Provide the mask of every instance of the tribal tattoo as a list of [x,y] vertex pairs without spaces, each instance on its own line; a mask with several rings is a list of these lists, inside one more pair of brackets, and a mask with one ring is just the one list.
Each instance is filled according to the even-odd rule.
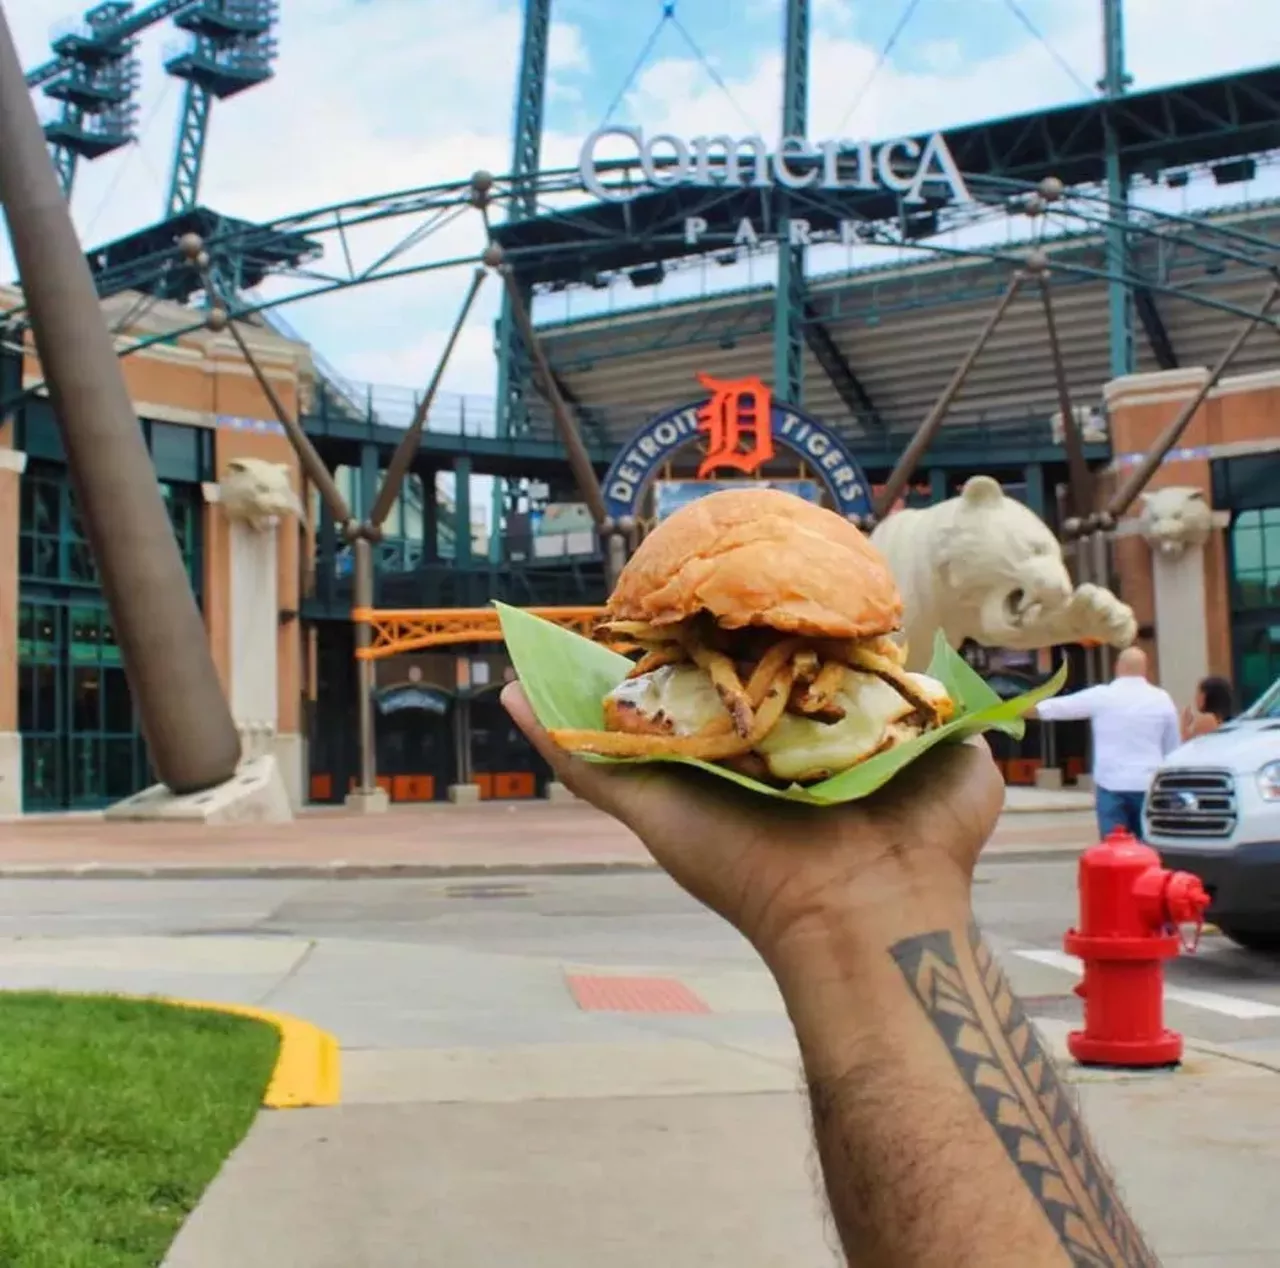
[[891,954],[1023,1180],[1056,1231],[1075,1268],[1159,1268],[1159,1263],[1115,1195],[1114,1185],[1088,1139],[1050,1058],[976,926],[971,924],[965,946],[945,930],[908,938],[891,947]]

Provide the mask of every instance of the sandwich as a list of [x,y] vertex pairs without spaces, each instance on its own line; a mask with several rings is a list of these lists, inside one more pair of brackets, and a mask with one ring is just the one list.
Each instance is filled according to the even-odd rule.
[[779,490],[717,491],[685,506],[654,527],[622,570],[594,638],[641,654],[630,672],[603,700],[604,730],[553,730],[550,736],[567,751],[624,758],[687,757],[724,765],[774,785],[811,784],[840,773],[950,720],[956,709],[943,684],[923,674],[904,671],[906,651],[899,641],[903,602],[886,561],[861,530],[837,514]]

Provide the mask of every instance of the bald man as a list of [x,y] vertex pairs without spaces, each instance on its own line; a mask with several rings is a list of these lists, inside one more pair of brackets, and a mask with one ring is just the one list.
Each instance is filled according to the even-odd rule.
[[1166,755],[1181,744],[1180,724],[1177,709],[1168,693],[1148,681],[1148,656],[1138,647],[1129,647],[1116,658],[1113,682],[1041,702],[1033,715],[1044,721],[1090,720],[1092,733],[1093,763],[1092,767],[1099,832],[1104,837],[1119,827],[1141,840],[1143,803],[1151,781]]

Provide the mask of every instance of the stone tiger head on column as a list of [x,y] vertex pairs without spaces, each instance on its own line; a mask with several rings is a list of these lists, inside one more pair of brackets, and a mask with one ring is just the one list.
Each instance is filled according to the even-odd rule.
[[219,484],[219,501],[229,519],[247,524],[256,531],[264,531],[290,515],[302,520],[306,514],[301,500],[293,488],[291,470],[288,464],[247,457],[230,460]]
[[1153,550],[1171,558],[1179,558],[1188,548],[1203,546],[1209,538],[1213,524],[1212,509],[1199,488],[1172,486],[1141,493],[1142,508],[1139,517],[1140,533]]

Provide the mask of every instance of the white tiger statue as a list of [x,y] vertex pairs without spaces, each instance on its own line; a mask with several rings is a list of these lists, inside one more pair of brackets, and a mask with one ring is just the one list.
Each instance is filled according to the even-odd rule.
[[899,585],[904,603],[904,632],[910,670],[924,669],[930,661],[935,630],[942,630],[951,646],[958,649],[967,638],[988,647],[1030,650],[1091,640],[1121,648],[1135,641],[1138,627],[1131,609],[1107,589],[1090,583],[1074,587],[1064,561],[1061,544],[1043,521],[1022,503],[1006,496],[998,481],[986,475],[969,478],[960,495],[927,508],[898,510],[875,528],[871,539],[886,557]]
[[1171,559],[1179,558],[1189,547],[1203,546],[1208,540],[1213,527],[1213,513],[1201,490],[1193,487],[1174,486],[1141,493],[1142,508],[1139,518],[1139,531],[1152,549]]
[[305,518],[305,511],[299,497],[292,487],[292,474],[289,464],[248,457],[230,459],[219,483],[219,501],[229,519],[245,523],[256,531],[263,531],[291,514],[301,520]]

